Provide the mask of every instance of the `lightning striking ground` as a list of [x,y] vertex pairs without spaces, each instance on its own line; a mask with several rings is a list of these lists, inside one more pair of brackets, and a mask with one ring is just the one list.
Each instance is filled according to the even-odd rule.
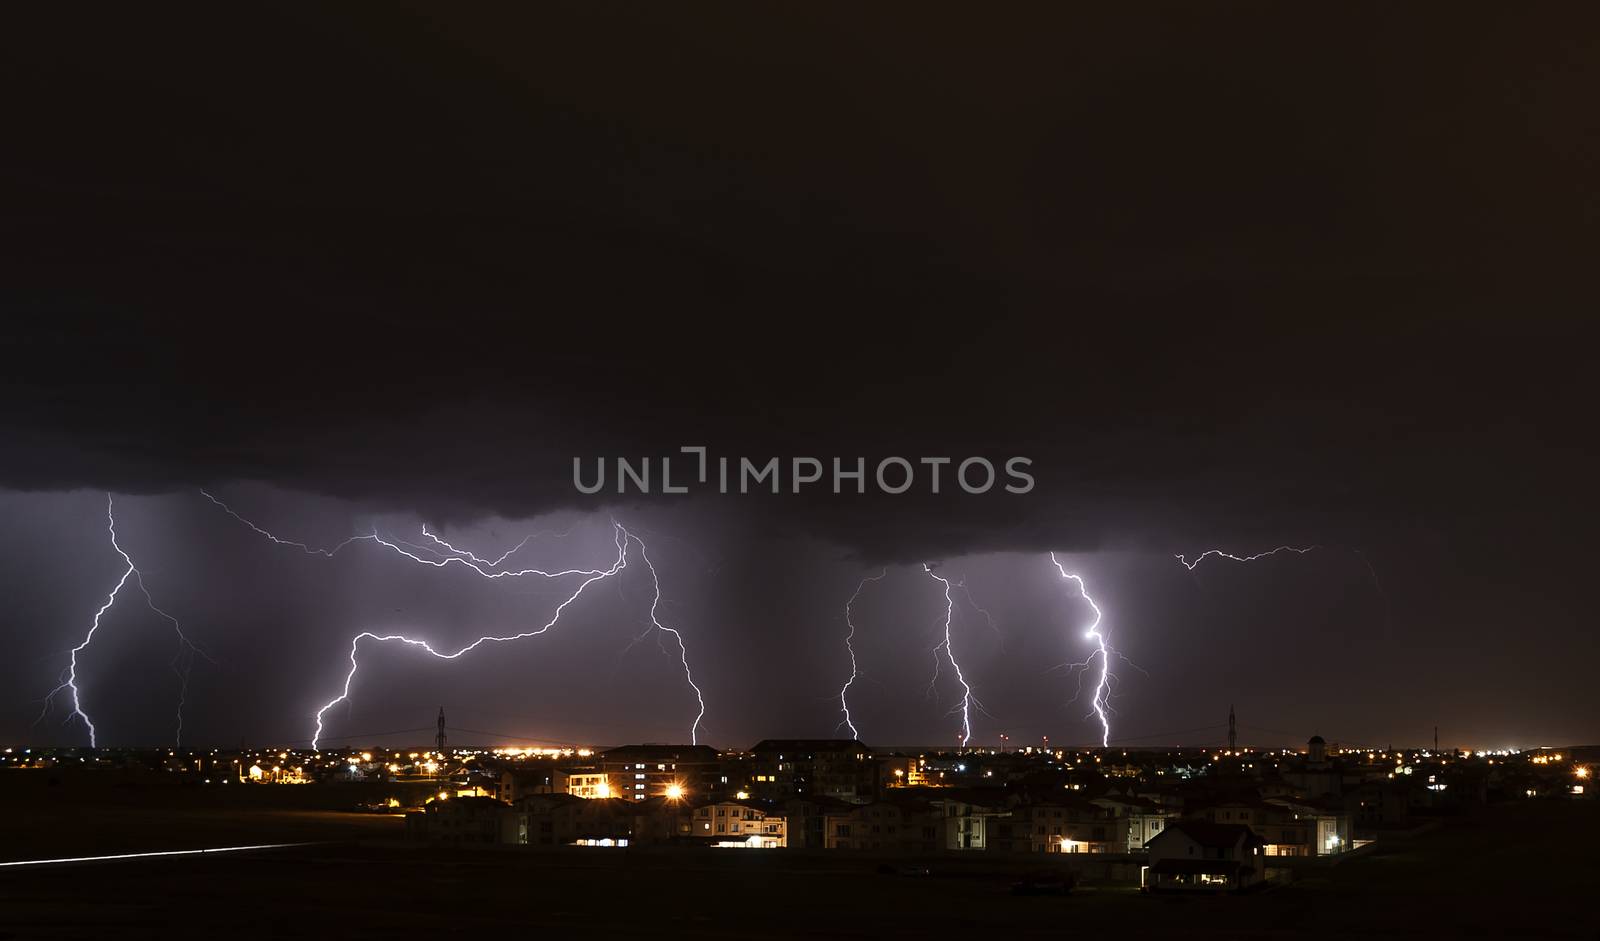
[[1096,643],[1097,649],[1083,661],[1069,665],[1073,669],[1090,670],[1098,657],[1099,667],[1098,678],[1091,701],[1092,713],[1098,720],[1102,729],[1102,747],[1108,746],[1110,738],[1110,695],[1115,676],[1110,669],[1110,662],[1113,655],[1126,660],[1111,647],[1102,629],[1103,611],[1088,593],[1082,575],[1068,572],[1053,551],[1048,555],[1061,577],[1074,582],[1082,599],[1088,604],[1093,612],[1093,619],[1083,635]]
[[117,537],[113,495],[107,493],[106,513],[111,545],[125,563],[126,567],[103,603],[94,614],[88,631],[81,642],[69,651],[69,662],[61,682],[46,695],[39,720],[45,717],[54,698],[65,690],[69,691],[72,708],[65,721],[77,718],[83,722],[89,734],[90,746],[97,747],[97,728],[83,707],[81,691],[78,685],[78,657],[91,645],[104,617],[115,604],[121,591],[131,578],[144,596],[149,609],[172,624],[179,643],[178,653],[170,663],[179,680],[179,700],[177,706],[175,744],[182,744],[183,712],[186,701],[189,672],[195,656],[211,659],[187,637],[177,619],[155,604],[139,570],[128,553],[121,546]]
[[699,728],[706,711],[706,706],[702,690],[694,681],[688,659],[687,650],[681,633],[676,629],[663,625],[658,618],[657,610],[661,600],[661,590],[659,577],[643,541],[619,526],[618,527],[639,549],[639,554],[650,574],[653,588],[653,594],[649,612],[650,621],[658,631],[671,634],[678,645],[681,664],[687,684],[694,690],[698,705],[698,711],[691,726],[691,744],[697,745]]
[[941,648],[949,662],[963,691],[959,707],[962,720],[961,745],[965,748],[971,737],[971,708],[976,702],[971,687],[966,680],[962,669],[954,654],[952,643],[951,628],[954,606],[950,583],[948,579],[937,574],[931,564],[923,563],[924,571],[943,585],[943,592],[946,604],[943,622],[943,639],[934,649],[936,667],[934,681],[939,677],[939,652]]
[[363,640],[383,643],[398,642],[421,650],[438,659],[455,660],[485,644],[506,643],[542,635],[556,626],[567,607],[574,602],[594,583],[618,574],[628,566],[628,545],[634,545],[651,577],[654,591],[649,616],[654,630],[672,635],[677,644],[686,682],[695,694],[698,709],[690,729],[692,744],[698,744],[698,732],[706,710],[703,692],[694,680],[688,658],[686,644],[680,631],[661,623],[657,612],[661,596],[659,578],[643,541],[617,523],[613,523],[618,556],[608,569],[573,570],[559,574],[581,574],[585,576],[567,598],[557,606],[549,620],[536,629],[504,635],[485,635],[452,652],[440,652],[427,641],[400,634],[381,635],[370,631],[361,633],[352,638],[349,657],[351,668],[347,673],[340,693],[316,711],[312,748],[318,750],[324,730],[323,719],[328,710],[349,698],[353,681],[359,668],[357,656]]
[[454,660],[483,645],[505,643],[542,635],[556,626],[567,607],[577,600],[593,583],[617,575],[628,566],[628,546],[634,545],[652,581],[653,593],[649,614],[652,632],[671,635],[676,643],[686,683],[694,692],[698,709],[690,728],[692,744],[698,744],[698,734],[707,708],[703,692],[694,679],[683,634],[677,629],[663,624],[658,614],[661,592],[659,577],[643,540],[613,519],[616,559],[608,568],[549,570],[536,568],[498,569],[503,562],[539,534],[530,535],[497,559],[490,560],[450,544],[423,527],[423,535],[447,553],[380,535],[375,528],[372,534],[350,537],[327,551],[300,542],[279,538],[237,513],[207,492],[206,497],[251,529],[277,544],[297,547],[309,553],[329,557],[354,541],[370,541],[417,563],[441,569],[454,562],[489,580],[530,576],[551,579],[580,576],[576,587],[556,608],[548,621],[536,629],[502,635],[485,635],[452,652],[441,652],[424,640],[400,634],[380,634],[366,630],[352,637],[349,658],[351,664],[340,694],[316,711],[312,748],[318,748],[324,731],[323,717],[331,707],[348,700],[359,665],[357,657],[362,642],[399,643],[422,650],[437,659]]
[[859,738],[859,733],[853,722],[848,704],[847,697],[850,688],[860,675],[853,642],[857,628],[853,621],[852,609],[868,581],[880,581],[888,574],[885,567],[879,575],[863,577],[845,606],[845,619],[848,627],[845,642],[851,665],[851,672],[849,677],[840,689],[839,697],[843,719],[840,724],[848,727],[853,738]]

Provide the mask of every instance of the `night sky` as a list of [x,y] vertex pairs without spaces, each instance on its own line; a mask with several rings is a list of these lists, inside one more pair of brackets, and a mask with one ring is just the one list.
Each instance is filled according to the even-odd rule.
[[[1247,741],[1423,744],[1522,745],[1600,740],[1594,671],[1595,349],[1588,337],[1600,216],[1600,27],[1594,8],[1232,4],[1116,12],[905,6],[799,8],[549,5],[493,15],[399,4],[361,10],[10,10],[0,47],[6,145],[0,149],[0,521],[0,740],[85,743],[62,700],[35,726],[43,700],[123,568],[105,532],[105,493],[115,493],[119,534],[154,597],[212,657],[193,666],[184,741],[222,744],[306,741],[316,709],[340,690],[354,633],[399,631],[449,645],[544,624],[568,583],[426,568],[366,541],[326,558],[267,541],[205,499],[201,487],[280,537],[324,548],[365,532],[418,542],[422,527],[493,557],[535,531],[518,564],[591,569],[613,561],[612,516],[646,540],[661,577],[663,622],[681,631],[708,707],[700,739],[720,746],[835,733],[847,660],[843,606],[863,576],[889,570],[855,605],[860,670],[850,706],[869,744],[955,743],[957,690],[947,673],[929,689],[945,600],[921,563],[965,584],[994,627],[958,591],[951,635],[977,698],[973,744],[1099,741],[1066,663],[1089,655],[1089,608],[1050,566],[1049,549],[1082,575],[1119,650],[1113,742],[1213,744],[1232,703]],[[685,740],[697,707],[669,638],[648,633],[649,576],[637,565],[586,592],[550,633],[443,664],[406,649],[366,647],[352,698],[327,715],[330,736],[427,727],[441,702],[461,729],[584,743]],[[666,456],[687,444],[745,457],[1029,456],[1034,492],[641,496],[578,495],[571,458]],[[80,685],[103,744],[170,743],[177,699],[172,627],[125,593],[80,661]],[[1172,555],[1221,548],[1244,556],[1285,543],[1320,550],[1185,569]]]

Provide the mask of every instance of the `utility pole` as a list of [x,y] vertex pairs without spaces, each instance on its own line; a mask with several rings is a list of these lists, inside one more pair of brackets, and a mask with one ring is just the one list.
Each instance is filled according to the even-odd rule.
[[446,746],[446,720],[444,710],[441,704],[437,719],[437,730],[435,742],[439,757],[443,759],[443,753]]
[[1228,720],[1228,746],[1230,751],[1236,751],[1237,747],[1236,718],[1233,705],[1230,703],[1230,710]]

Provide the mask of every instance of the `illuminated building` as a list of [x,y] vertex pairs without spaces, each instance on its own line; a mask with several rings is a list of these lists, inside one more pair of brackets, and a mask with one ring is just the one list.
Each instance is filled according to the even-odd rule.
[[311,778],[307,776],[302,766],[289,767],[279,764],[275,764],[264,766],[258,762],[250,765],[241,780],[257,783],[306,784],[311,782]]
[[693,811],[691,832],[698,839],[710,839],[711,845],[719,847],[782,848],[787,846],[787,821],[783,808],[751,800],[733,800],[698,806]]
[[1109,794],[1090,800],[1093,805],[1110,811],[1120,821],[1118,828],[1124,835],[1125,852],[1143,852],[1148,841],[1163,829],[1170,815],[1159,805],[1152,801],[1134,796]]
[[878,764],[870,755],[870,749],[857,739],[766,739],[750,748],[746,789],[755,797],[780,801],[792,797],[818,796],[856,802],[868,801],[876,793]]
[[1270,800],[1236,800],[1211,804],[1195,812],[1193,816],[1222,825],[1245,825],[1263,840],[1263,854],[1270,856],[1321,856],[1338,855],[1354,848],[1350,815],[1338,806],[1305,799],[1274,798]]
[[669,788],[675,786],[682,789],[682,795],[694,800],[718,796],[731,789],[722,780],[720,757],[715,749],[701,745],[627,745],[608,750],[598,755],[595,765],[605,777],[611,797],[636,801],[665,796]]
[[608,798],[612,796],[606,773],[590,770],[572,772],[566,775],[566,793],[585,799]]
[[1153,891],[1229,891],[1247,888],[1265,882],[1265,858],[1263,841],[1250,828],[1241,824],[1219,824],[1206,821],[1180,820],[1170,824],[1148,842],[1149,862],[1142,875],[1142,886]]
[[1009,815],[990,824],[994,835],[988,846],[995,851],[1019,853],[1127,853],[1127,822],[1118,818],[1115,809],[1101,806],[1089,801],[1068,797],[1022,802],[1013,807]]

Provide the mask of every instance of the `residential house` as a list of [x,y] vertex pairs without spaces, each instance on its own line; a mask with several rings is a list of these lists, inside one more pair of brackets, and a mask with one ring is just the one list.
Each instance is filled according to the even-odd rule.
[[1263,841],[1250,827],[1240,823],[1220,824],[1202,820],[1178,820],[1168,825],[1146,843],[1150,861],[1144,872],[1143,886],[1151,891],[1232,891],[1251,888],[1265,883],[1265,858]]

